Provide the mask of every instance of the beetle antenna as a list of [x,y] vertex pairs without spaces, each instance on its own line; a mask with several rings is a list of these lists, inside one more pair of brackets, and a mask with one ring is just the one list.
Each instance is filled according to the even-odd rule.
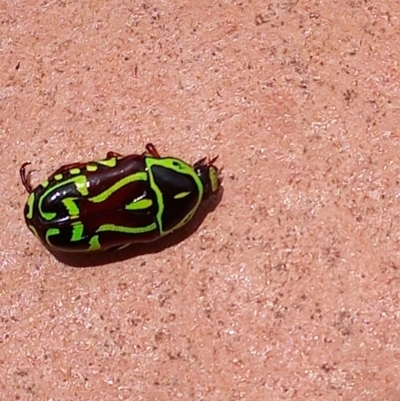
[[198,167],[205,164],[205,162],[207,158],[205,157],[201,159],[196,162],[195,163],[193,166],[194,167]]
[[207,163],[210,165],[212,165],[219,157],[219,155],[216,156]]

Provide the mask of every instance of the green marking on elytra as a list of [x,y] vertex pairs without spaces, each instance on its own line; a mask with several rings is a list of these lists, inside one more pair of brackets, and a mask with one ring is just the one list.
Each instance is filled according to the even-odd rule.
[[47,188],[49,184],[49,182],[50,181],[46,180],[42,182],[41,185],[43,188]]
[[124,186],[132,182],[139,181],[143,181],[147,180],[147,176],[148,177],[146,172],[137,172],[139,173],[132,174],[118,181],[103,192],[91,198],[88,200],[94,203],[99,203],[104,201],[108,198],[114,193],[120,189]]
[[80,212],[79,207],[75,204],[76,198],[67,198],[62,200],[63,205],[65,206],[71,219],[76,218],[78,217]]
[[150,199],[149,199],[143,198],[145,199],[135,200],[124,207],[126,208],[124,209],[132,211],[137,210],[141,210],[149,208],[151,205],[152,207],[153,201]]
[[90,239],[89,244],[90,245],[88,250],[91,251],[97,250],[101,249],[101,245],[99,239],[99,235],[95,235]]
[[84,237],[83,238],[84,225],[80,222],[72,224],[72,230],[71,242],[75,242],[83,239]]
[[75,177],[71,180],[75,182],[75,186],[77,190],[82,196],[86,196],[89,194],[88,187],[88,181],[84,175],[79,176]]
[[81,169],[79,168],[73,168],[69,170],[69,173],[72,175],[77,175],[81,173]]
[[98,165],[96,164],[87,164],[85,167],[88,172],[94,172],[98,170]]
[[107,167],[112,168],[116,166],[117,164],[117,158],[115,157],[111,158],[98,161],[97,163]]
[[156,223],[155,223],[150,224],[150,225],[142,227],[133,227],[119,226],[112,224],[105,224],[100,226],[96,231],[97,232],[105,232],[109,231],[114,232],[120,232],[130,234],[139,234],[149,232],[155,230],[157,227]]
[[84,175],[80,175],[58,183],[53,185],[49,188],[41,195],[39,199],[38,206],[39,212],[42,218],[48,221],[50,221],[58,215],[55,213],[47,212],[43,211],[43,206],[42,208],[43,201],[51,192],[56,190],[61,187],[70,183],[74,183],[77,191],[83,196],[88,196],[88,181]]
[[56,174],[54,177],[55,180],[58,181],[62,180],[63,178],[63,174]]
[[31,225],[28,225],[28,227],[35,236],[40,239],[40,237],[35,227]]
[[27,201],[28,211],[26,214],[26,218],[28,219],[32,219],[33,217],[33,208],[35,200],[35,195],[33,191],[29,196]]
[[50,245],[52,245],[50,241],[49,242],[49,237],[57,235],[60,233],[60,230],[56,228],[49,228],[46,232],[45,236],[46,242]]
[[[150,185],[156,195],[158,208],[156,219],[160,234],[160,236],[166,235],[183,226],[192,218],[198,207],[202,199],[204,190],[202,182],[199,176],[197,175],[192,166],[176,158],[161,158],[146,157],[146,165],[148,169]],[[158,187],[154,179],[152,170],[152,166],[160,166],[174,171],[180,174],[189,175],[194,181],[198,189],[198,198],[196,203],[189,213],[174,227],[167,231],[163,230],[162,216],[164,211],[164,203],[162,191]]]
[[191,193],[189,192],[181,192],[183,193],[176,194],[174,197],[174,199],[181,199],[189,195]]

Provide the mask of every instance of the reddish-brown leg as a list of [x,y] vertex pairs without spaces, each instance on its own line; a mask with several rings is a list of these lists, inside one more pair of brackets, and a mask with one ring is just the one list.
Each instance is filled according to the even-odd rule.
[[33,189],[30,182],[29,181],[29,173],[26,172],[26,166],[32,164],[29,162],[24,162],[20,168],[20,177],[23,184],[28,193],[32,193],[33,191]]
[[108,152],[106,157],[109,158],[118,157],[122,157],[124,156],[116,152],[110,151]]
[[152,143],[148,143],[145,148],[147,152],[147,153],[156,158],[161,158],[161,157],[158,152],[154,145]]

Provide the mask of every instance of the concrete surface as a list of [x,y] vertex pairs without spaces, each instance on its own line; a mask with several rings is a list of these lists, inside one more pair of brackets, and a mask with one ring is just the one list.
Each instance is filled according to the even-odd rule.
[[[0,400],[202,400],[206,401],[260,400],[400,400],[400,238],[399,135],[400,121],[400,11],[397,1],[175,1],[14,1],[0,2],[0,189],[2,210],[0,224]],[[85,256],[82,268],[55,258],[33,237],[24,224],[22,212],[27,196],[17,173],[22,162],[31,160],[35,185],[62,164],[101,158],[110,150],[126,154],[141,152],[146,142],[155,142],[161,152],[191,161],[219,154],[219,165],[224,167],[224,193],[221,201],[193,232],[169,244],[149,246],[131,257],[97,262]]]

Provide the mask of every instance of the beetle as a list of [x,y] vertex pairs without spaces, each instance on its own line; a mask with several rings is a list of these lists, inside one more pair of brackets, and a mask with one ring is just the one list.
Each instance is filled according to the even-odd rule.
[[25,223],[34,234],[47,248],[58,251],[93,251],[127,247],[133,243],[154,241],[173,232],[188,223],[193,217],[202,201],[217,193],[221,184],[218,168],[213,165],[218,156],[208,161],[204,158],[191,165],[177,158],[171,157],[161,157],[153,143],[148,143],[143,154],[124,155],[109,151],[105,159],[83,163],[75,163],[62,166],[34,189],[31,184],[26,169],[30,162],[23,163],[19,171],[22,183],[29,194],[24,210]]

